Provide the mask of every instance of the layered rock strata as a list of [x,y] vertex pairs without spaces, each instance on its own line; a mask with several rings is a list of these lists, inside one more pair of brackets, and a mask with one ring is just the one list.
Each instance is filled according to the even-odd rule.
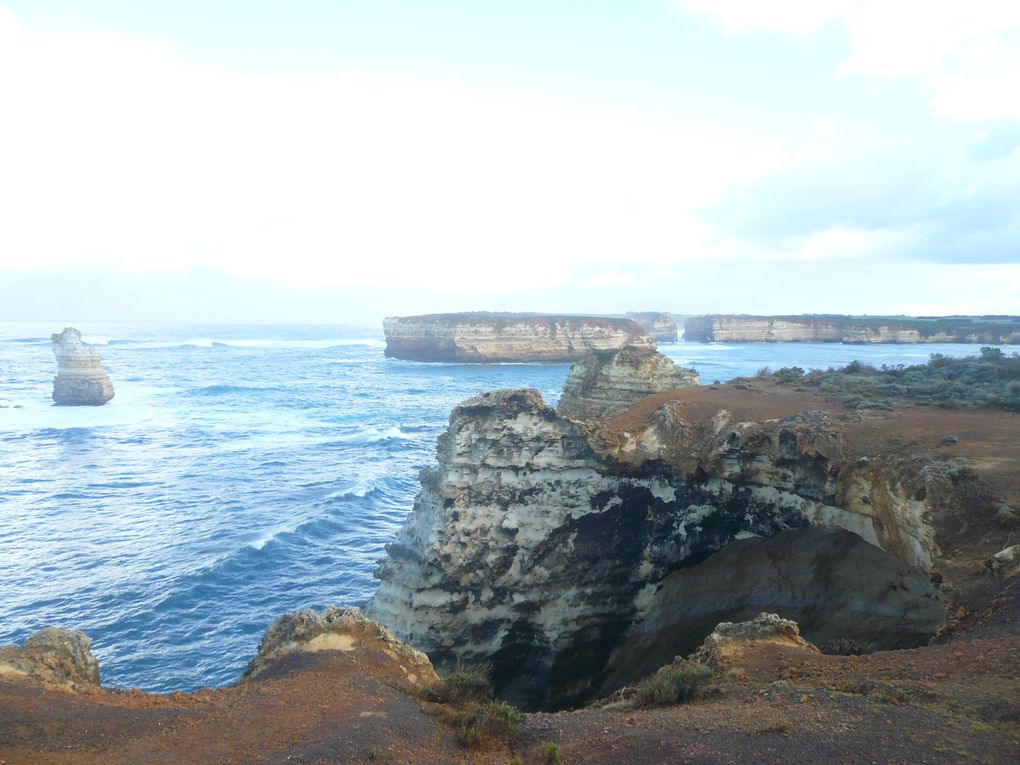
[[113,398],[115,394],[112,384],[101,366],[101,356],[95,349],[84,346],[81,341],[81,334],[77,329],[68,327],[60,333],[52,335],[53,348],[58,364],[58,373],[54,380],[52,398],[57,405],[74,406],[96,406],[104,404]]
[[658,342],[672,343],[678,341],[679,329],[671,314],[664,312],[628,312],[626,316],[641,325],[652,338]]
[[834,342],[856,344],[893,343],[968,343],[1007,344],[1020,343],[1020,317],[1014,321],[990,321],[980,317],[917,319],[883,319],[842,316],[822,317],[719,315],[686,318],[684,336],[688,341],[711,342]]
[[488,313],[454,313],[385,318],[384,326],[387,345],[385,351],[387,357],[416,361],[451,362],[561,362],[578,360],[592,351],[616,349],[631,345],[655,348],[655,343],[640,325],[629,319],[616,319],[599,317]]
[[692,656],[692,660],[718,669],[722,669],[739,661],[741,656],[748,651],[759,649],[764,645],[776,645],[818,654],[820,650],[801,636],[798,623],[773,613],[762,612],[751,620],[737,623],[729,622],[719,623],[705,639],[702,644]]
[[653,349],[628,347],[621,350],[594,352],[572,366],[557,408],[562,415],[582,420],[610,417],[622,411],[638,400],[647,396],[699,384],[699,374],[693,369],[680,367],[670,359]]
[[771,537],[786,529],[816,526],[844,529],[925,573],[939,554],[931,514],[955,502],[949,469],[896,454],[859,459],[846,456],[842,428],[824,412],[814,411],[760,422],[736,420],[726,409],[709,415],[687,413],[687,401],[668,401],[631,425],[588,425],[557,413],[533,390],[501,390],[473,398],[456,408],[437,448],[438,465],[423,471],[415,507],[378,570],[380,586],[367,611],[402,639],[427,652],[437,666],[449,668],[460,662],[491,661],[500,695],[524,705],[557,708],[584,701],[600,686],[608,657],[655,604],[660,585],[671,572],[694,565],[745,535]]

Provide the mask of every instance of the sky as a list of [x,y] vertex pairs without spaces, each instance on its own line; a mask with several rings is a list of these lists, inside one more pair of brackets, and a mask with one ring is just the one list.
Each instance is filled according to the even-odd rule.
[[1020,314],[1020,2],[895,0],[360,0],[0,0],[0,320],[315,322],[375,321],[386,315],[465,310],[619,313],[633,309],[681,313]]

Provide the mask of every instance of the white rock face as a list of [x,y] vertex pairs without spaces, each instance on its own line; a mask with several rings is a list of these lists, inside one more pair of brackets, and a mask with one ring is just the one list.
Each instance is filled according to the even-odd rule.
[[890,464],[847,465],[840,429],[821,412],[758,423],[734,423],[725,411],[703,422],[685,422],[680,409],[667,405],[652,415],[647,432],[607,435],[597,427],[559,415],[533,390],[503,390],[477,396],[456,408],[437,448],[438,466],[424,470],[414,508],[377,572],[381,584],[366,612],[402,640],[426,652],[437,667],[449,669],[459,662],[491,661],[494,683],[502,697],[524,705],[559,708],[583,701],[598,686],[606,659],[644,614],[664,577],[688,560],[700,560],[747,534],[768,538],[785,529],[815,525],[847,529],[925,571],[937,551],[925,514],[927,497],[938,498],[938,476],[917,477],[915,467]]
[[654,339],[658,342],[672,343],[678,341],[679,329],[675,321],[669,313],[663,312],[628,312],[627,317],[639,323],[648,333]]
[[709,315],[685,319],[685,340],[707,342],[837,342],[853,344],[918,343],[975,343],[1004,344],[1020,342],[1020,328],[1015,325],[961,321],[945,323],[941,329],[930,321],[903,319],[893,319],[881,322],[854,321],[851,316],[842,318]]
[[699,374],[693,369],[680,367],[669,358],[652,349],[628,347],[617,351],[595,352],[572,366],[557,408],[565,416],[584,420],[611,417],[621,412],[640,399],[647,396],[699,384]]
[[56,404],[68,406],[96,406],[104,404],[115,396],[114,390],[106,373],[102,371],[100,354],[94,349],[82,345],[80,332],[73,328],[65,328],[61,333],[52,335],[53,349],[59,366],[58,373],[54,380],[53,399]]
[[387,343],[385,356],[413,361],[482,362],[574,361],[595,350],[619,349],[626,345],[637,345],[654,348],[655,343],[638,324],[628,319],[614,319],[599,317],[535,315],[484,313],[455,313],[386,318],[383,325]]

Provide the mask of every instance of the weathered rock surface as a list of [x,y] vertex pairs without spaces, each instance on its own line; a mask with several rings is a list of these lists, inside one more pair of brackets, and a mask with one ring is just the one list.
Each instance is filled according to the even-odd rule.
[[594,352],[572,366],[556,409],[563,415],[581,420],[611,417],[645,396],[699,384],[699,378],[696,370],[680,367],[667,357],[651,348],[629,347],[618,350]]
[[979,317],[960,317],[932,319],[880,319],[844,316],[778,316],[708,315],[685,319],[684,340],[706,342],[835,342],[859,344],[884,343],[971,343],[1008,344],[1020,342],[1020,319],[1014,322],[991,322]]
[[649,674],[678,655],[689,655],[720,622],[738,622],[751,619],[763,611],[773,611],[796,622],[807,639],[822,647],[836,640],[850,640],[870,651],[909,648],[926,644],[946,618],[947,595],[932,585],[929,576],[848,531],[835,528],[813,527],[783,531],[771,538],[751,538],[734,541],[699,564],[669,574],[649,600],[642,620],[610,658],[603,692],[610,692]]
[[672,343],[678,340],[679,329],[671,314],[664,312],[628,312],[626,317],[635,321],[642,326],[651,337],[658,342]]
[[778,614],[762,612],[752,620],[739,623],[721,622],[704,641],[700,648],[691,656],[691,660],[719,669],[724,668],[738,662],[745,651],[754,650],[764,644],[777,645],[804,650],[813,653],[820,653],[816,647],[801,637],[798,624],[794,621],[782,618]]
[[[494,683],[502,697],[527,705],[556,708],[578,703],[598,690],[609,654],[649,612],[661,582],[673,571],[698,563],[747,533],[769,538],[786,529],[817,526],[845,529],[926,573],[939,553],[930,514],[954,505],[954,485],[946,467],[895,454],[859,459],[846,457],[842,427],[823,412],[810,412],[761,422],[737,421],[729,411],[688,415],[689,402],[671,399],[631,426],[618,417],[610,426],[584,424],[551,410],[535,390],[504,390],[475,397],[456,408],[437,448],[438,466],[422,471],[422,488],[412,512],[377,572],[381,584],[367,612],[402,639],[427,652],[438,667],[451,668],[458,662],[492,661]],[[676,391],[677,397],[701,395],[701,387]]]
[[91,652],[91,640],[82,632],[49,627],[36,632],[21,644],[0,647],[0,678],[27,679],[44,684],[79,689],[96,686],[100,683],[99,663]]
[[61,333],[52,335],[53,349],[59,366],[58,373],[54,380],[53,399],[56,404],[68,406],[96,406],[104,404],[114,397],[114,390],[106,373],[102,370],[100,354],[94,349],[84,346],[81,342],[81,333],[75,328],[65,328]]
[[250,662],[243,675],[244,680],[254,679],[288,655],[295,653],[313,653],[330,650],[349,652],[363,646],[376,647],[396,662],[403,671],[408,682],[419,685],[430,685],[438,680],[430,661],[422,652],[401,643],[385,628],[361,614],[357,609],[331,606],[320,612],[309,609],[281,616],[268,628],[261,641],[257,654]]
[[564,316],[474,312],[385,318],[384,328],[387,344],[385,352],[386,357],[417,361],[454,362],[531,362],[538,361],[559,362],[579,360],[592,351],[622,348],[626,345],[639,345],[654,348],[655,344],[640,325],[631,320],[581,316]]

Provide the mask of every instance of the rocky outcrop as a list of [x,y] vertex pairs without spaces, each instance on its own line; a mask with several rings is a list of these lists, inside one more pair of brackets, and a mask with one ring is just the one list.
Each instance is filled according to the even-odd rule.
[[666,392],[679,388],[699,384],[698,372],[690,368],[682,368],[670,359],[653,349],[628,347],[620,350],[595,352],[572,366],[557,408],[565,416],[583,420],[610,417],[622,411],[638,400],[649,395]]
[[563,316],[482,312],[443,314],[385,318],[384,328],[387,344],[385,353],[387,357],[416,361],[455,362],[559,362],[579,360],[592,351],[616,349],[631,345],[655,348],[655,343],[636,322],[630,320],[583,316]]
[[994,321],[981,317],[923,318],[881,318],[838,316],[778,316],[709,315],[686,318],[684,338],[689,341],[712,342],[835,342],[857,344],[888,343],[986,343],[996,345],[1020,342],[1020,318],[1008,322],[1007,317]]
[[755,650],[766,644],[788,647],[815,653],[820,653],[816,647],[801,637],[798,624],[794,621],[782,618],[778,614],[762,612],[752,620],[739,623],[722,622],[705,639],[700,648],[691,657],[692,661],[720,669],[728,667],[739,661],[742,654],[749,650]]
[[504,390],[478,396],[456,408],[437,448],[438,465],[421,473],[422,491],[377,574],[381,584],[367,612],[402,639],[427,652],[438,667],[452,668],[459,662],[491,661],[495,685],[503,697],[530,706],[564,707],[588,698],[600,685],[609,655],[648,613],[666,576],[701,561],[748,534],[769,538],[786,529],[817,526],[845,529],[921,571],[929,571],[938,550],[928,513],[952,489],[943,469],[903,463],[899,459],[847,460],[840,427],[821,411],[762,422],[737,422],[726,410],[704,418],[686,416],[683,402],[669,402],[650,414],[639,429],[621,431],[589,426],[551,410],[535,390]]
[[628,312],[626,316],[641,325],[652,338],[658,342],[672,343],[678,340],[679,329],[671,314],[664,312]]
[[104,404],[114,397],[114,390],[106,373],[102,371],[100,354],[95,349],[84,346],[81,342],[81,333],[76,329],[68,327],[60,333],[52,335],[53,349],[59,368],[55,378],[52,397],[56,405],[75,406],[96,406]]
[[22,644],[0,647],[0,679],[26,679],[46,685],[59,686],[78,690],[100,685],[99,663],[91,652],[91,640],[81,632],[50,627],[42,629],[26,639]]
[[415,649],[401,643],[379,624],[366,618],[356,609],[331,606],[319,613],[311,609],[281,616],[268,629],[262,639],[257,653],[245,670],[242,680],[252,680],[276,664],[285,656],[296,653],[314,653],[327,650],[349,652],[365,646],[375,647],[396,662],[410,683],[425,686],[435,683],[438,679],[427,656]]

